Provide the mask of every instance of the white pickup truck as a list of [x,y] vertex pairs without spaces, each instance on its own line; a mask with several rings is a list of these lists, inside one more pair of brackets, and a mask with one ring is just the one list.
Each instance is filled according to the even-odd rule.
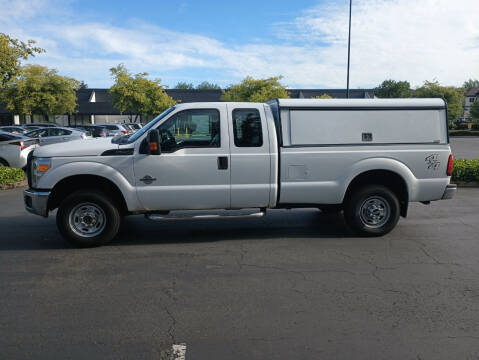
[[134,134],[113,138],[83,140],[37,148],[29,158],[27,168],[29,187],[23,194],[27,211],[46,217],[51,210],[58,209],[56,217],[59,230],[66,239],[77,246],[98,246],[116,237],[123,215],[143,214],[151,220],[177,220],[176,211],[180,210],[182,220],[188,210],[210,210],[206,216],[201,212],[187,212],[193,219],[215,219],[223,217],[263,216],[267,209],[318,208],[326,212],[343,211],[347,225],[360,235],[380,236],[392,230],[401,216],[406,217],[409,201],[426,202],[452,198],[457,186],[449,184],[453,165],[447,129],[447,104],[441,99],[368,99],[355,100],[275,99],[265,103],[187,103],[173,106]]

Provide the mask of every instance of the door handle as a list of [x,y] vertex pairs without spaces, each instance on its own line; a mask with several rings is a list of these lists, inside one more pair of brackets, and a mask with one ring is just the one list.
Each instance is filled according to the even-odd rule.
[[228,157],[226,156],[221,156],[217,158],[218,169],[221,170],[227,170],[228,168]]
[[146,184],[150,184],[158,179],[152,177],[148,175],[145,176],[139,180],[143,182]]

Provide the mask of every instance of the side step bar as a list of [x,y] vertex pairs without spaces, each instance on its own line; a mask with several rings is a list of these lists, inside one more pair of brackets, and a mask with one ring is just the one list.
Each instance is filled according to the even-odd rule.
[[202,214],[190,215],[186,213],[179,214],[175,216],[174,214],[165,215],[157,214],[145,214],[145,218],[154,221],[167,221],[190,220],[198,220],[225,219],[248,218],[260,218],[266,215],[266,210],[260,210],[262,211],[252,213],[242,214],[235,213],[215,214]]

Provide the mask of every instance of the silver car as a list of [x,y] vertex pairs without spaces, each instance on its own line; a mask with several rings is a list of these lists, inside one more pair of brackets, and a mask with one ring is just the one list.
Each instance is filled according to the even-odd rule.
[[0,126],[0,131],[11,133],[13,134],[17,134],[21,135],[29,131],[29,130],[24,128],[20,126]]
[[70,141],[88,138],[85,132],[67,128],[59,127],[44,127],[46,128],[39,129],[26,133],[25,135],[31,138],[38,138],[40,145],[45,145]]

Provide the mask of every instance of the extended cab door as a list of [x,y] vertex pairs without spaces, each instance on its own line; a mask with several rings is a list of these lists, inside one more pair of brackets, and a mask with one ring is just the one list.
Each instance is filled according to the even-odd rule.
[[263,104],[239,104],[228,104],[228,114],[230,125],[231,177],[231,208],[260,207],[268,207],[270,204],[270,198],[271,184],[277,180],[272,178],[271,169],[271,153],[269,141],[269,136]]
[[205,104],[204,108],[200,105],[193,109],[178,109],[157,128],[160,133],[162,154],[158,155],[147,155],[141,154],[135,155],[134,166],[135,183],[139,199],[145,209],[150,210],[222,209],[230,208],[230,174],[229,141],[226,105],[222,104],[213,106]]

